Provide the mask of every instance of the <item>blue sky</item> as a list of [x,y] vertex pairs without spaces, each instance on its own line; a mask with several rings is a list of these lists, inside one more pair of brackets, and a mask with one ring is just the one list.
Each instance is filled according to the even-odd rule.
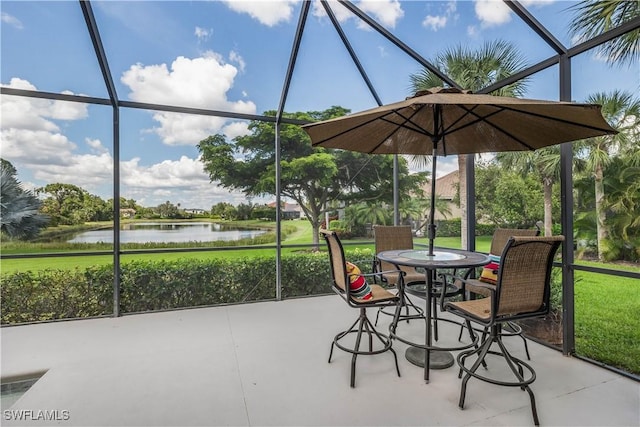
[[[258,114],[278,107],[301,5],[298,1],[92,1],[92,5],[119,99]],[[54,182],[72,183],[106,199],[112,197],[113,155],[110,107],[2,96],[2,157],[14,163],[25,186],[35,187]],[[210,134],[223,133],[231,137],[246,133],[247,121],[121,109],[121,195],[151,207],[168,200],[183,207],[207,209],[222,200],[236,204],[245,201],[244,197],[213,185],[203,171],[195,144]],[[78,1],[1,1],[1,85],[10,87],[102,97],[107,95]],[[459,44],[475,48],[487,41],[505,40],[517,45],[527,66],[547,58],[555,53],[499,1],[405,1],[381,0],[353,2],[429,61],[444,50]],[[318,1],[312,4],[286,105],[286,111],[322,110],[338,104],[356,111],[377,106]],[[336,3],[330,3],[383,102],[394,102],[409,95],[409,75],[420,70],[420,65]],[[583,102],[589,94],[620,89],[636,93],[640,87],[640,67],[611,67],[593,50],[573,59],[572,99]],[[573,16],[568,9],[574,1],[521,1],[535,17],[567,47],[574,45],[567,28]],[[556,66],[531,79],[525,97],[558,100],[558,71]],[[454,170],[457,162],[454,155],[438,161],[438,176]]]

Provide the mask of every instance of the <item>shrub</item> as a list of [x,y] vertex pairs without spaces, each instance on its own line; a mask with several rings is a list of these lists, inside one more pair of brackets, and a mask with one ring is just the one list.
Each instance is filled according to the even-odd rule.
[[[126,313],[225,304],[272,299],[276,296],[275,256],[265,257],[239,258],[233,260],[212,258],[208,260],[190,259],[146,261],[135,260],[121,264],[120,301],[120,311]],[[84,270],[61,270],[53,269],[2,274],[1,298],[2,302],[1,324],[8,324],[109,315],[113,313],[113,265],[91,267]],[[327,253],[300,252],[281,257],[282,298],[331,293],[331,278]],[[371,250],[356,250],[346,252],[347,259],[357,261],[365,273],[369,270],[373,254]]]
[[51,269],[34,272],[20,272],[3,275],[1,289],[2,309],[1,324],[8,324],[78,317],[90,317],[113,313],[113,300],[112,292],[113,284],[113,269],[105,266],[91,268],[84,271],[78,269],[72,270],[57,270]]

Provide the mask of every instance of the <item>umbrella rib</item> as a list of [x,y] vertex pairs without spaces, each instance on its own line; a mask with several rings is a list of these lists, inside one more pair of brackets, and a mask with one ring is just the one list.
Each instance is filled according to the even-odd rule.
[[[561,123],[579,127],[586,128],[592,130],[601,131],[611,133],[609,129],[599,127],[586,124],[578,123],[571,121],[555,117],[533,112],[524,112],[524,111],[506,106],[500,106],[505,110],[513,111],[519,113],[525,113],[537,117],[550,120]],[[579,105],[574,106],[579,108]],[[572,105],[567,105],[570,107]]]
[[522,110],[501,105],[491,104],[487,104],[497,108],[497,110],[485,116],[480,116],[472,111],[477,107],[477,105],[472,108],[467,108],[463,105],[458,106],[467,112],[475,116],[476,120],[466,124],[449,132],[453,127],[457,123],[467,115],[462,116],[446,129],[448,130],[444,133],[452,133],[482,121],[508,136],[518,143],[530,150],[535,150],[535,148],[524,142],[509,132],[488,120],[491,117],[504,111],[509,111],[528,115],[568,125],[600,131],[607,131],[599,127],[574,122],[556,117],[533,112],[522,111]]
[[[396,126],[413,131],[417,133],[431,137],[434,136],[429,131],[423,128],[418,124],[411,120],[424,106],[424,104],[414,111],[410,117],[406,117],[398,110],[394,110],[389,113],[394,113],[401,117],[405,121],[401,123],[397,123],[393,121],[388,119],[384,116],[380,117],[380,121],[381,120]],[[413,126],[407,126],[406,123],[409,123]]]
[[[372,154],[382,145],[393,135],[403,128],[425,135],[432,136],[426,130],[422,128],[411,120],[424,106],[424,105],[417,109],[408,117],[406,117],[397,110],[393,110],[381,117],[379,119],[388,123],[392,124],[396,126],[386,137],[382,139],[380,143],[376,145],[373,149],[368,152],[368,154]],[[391,120],[384,118],[392,113],[396,114],[405,120],[401,123],[397,123]],[[406,126],[407,122],[414,126]]]
[[[322,145],[324,143],[330,140],[349,133],[378,120],[384,121],[397,126],[397,128],[382,140],[382,142],[375,147],[370,153],[376,149],[381,145],[398,130],[401,128],[405,128],[413,131],[431,136],[427,131],[423,129],[415,123],[410,120],[419,110],[418,108],[410,117],[405,117],[397,110],[393,110],[380,117],[376,116],[358,125],[318,141],[312,142],[312,146]],[[384,118],[392,114],[397,114],[405,121],[401,123],[397,123],[391,120]],[[407,121],[414,126],[406,126]]]
[[[488,119],[497,114],[498,114],[507,109],[497,105],[492,104],[492,106],[496,107],[498,110],[484,116],[480,116],[472,111],[478,106],[474,106],[473,108],[469,109],[462,105],[459,106],[468,113],[476,117],[476,119],[454,130],[449,133],[452,133],[473,125],[479,122],[484,122],[513,139],[516,142],[529,150],[535,150],[535,148],[524,142],[515,136],[511,133],[500,127],[488,120]],[[448,127],[448,131],[458,122],[467,115],[463,115],[450,126]],[[515,110],[509,109],[511,111],[519,111]],[[445,134],[447,133],[445,130]]]
[[312,146],[315,146],[320,145],[330,140],[348,133],[367,125],[379,119],[378,117],[374,117],[369,120],[364,122],[363,123],[351,128],[349,128],[343,131],[331,136],[321,140],[320,141],[312,142]]

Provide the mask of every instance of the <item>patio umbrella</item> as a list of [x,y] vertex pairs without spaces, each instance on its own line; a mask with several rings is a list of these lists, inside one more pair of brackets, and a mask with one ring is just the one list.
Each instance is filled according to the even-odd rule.
[[432,155],[431,200],[428,231],[429,245],[429,255],[433,256],[435,196],[435,176],[437,156],[493,152],[533,150],[557,144],[616,132],[603,118],[598,105],[525,99],[478,94],[451,88],[431,88],[405,100],[337,118],[301,126],[311,137],[313,146],[343,149],[372,154],[391,154]]

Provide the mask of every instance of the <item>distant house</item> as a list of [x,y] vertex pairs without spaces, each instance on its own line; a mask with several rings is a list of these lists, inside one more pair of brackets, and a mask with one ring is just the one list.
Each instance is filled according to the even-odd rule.
[[187,209],[184,209],[184,212],[189,214],[196,215],[203,215],[207,213],[207,211],[203,209],[195,208],[191,208]]
[[[459,179],[459,175],[458,171],[454,171],[437,179],[436,180],[436,196],[440,199],[446,201],[451,214],[445,218],[443,215],[436,210],[435,216],[435,220],[458,218],[462,216],[460,207],[454,200],[458,192]],[[430,198],[431,194],[431,180],[424,184],[423,189],[426,198]]]
[[132,208],[121,208],[120,211],[120,217],[123,218],[132,218],[135,216],[136,212],[136,210]]
[[[302,210],[297,203],[288,203],[284,202],[281,206],[282,206],[281,213],[282,219],[287,220],[296,219],[300,219]],[[276,201],[268,204],[269,207],[274,208],[276,207]]]

